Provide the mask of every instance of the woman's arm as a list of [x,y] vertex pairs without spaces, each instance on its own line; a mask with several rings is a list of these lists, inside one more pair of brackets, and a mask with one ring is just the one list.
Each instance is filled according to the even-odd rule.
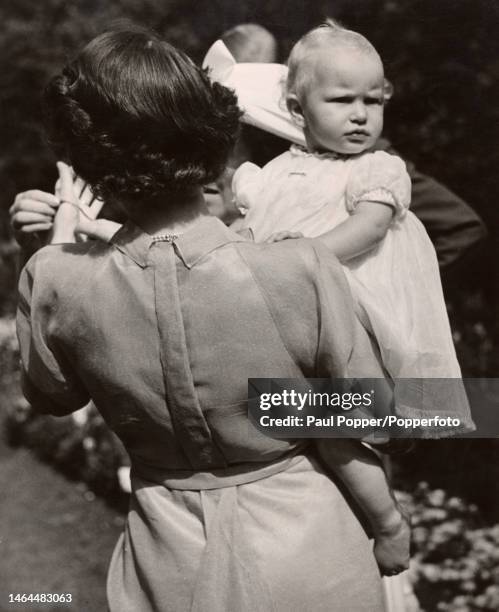
[[317,238],[324,244],[343,262],[369,251],[382,241],[392,221],[394,209],[390,205],[378,202],[360,201],[352,212],[350,217],[333,229],[321,235]]

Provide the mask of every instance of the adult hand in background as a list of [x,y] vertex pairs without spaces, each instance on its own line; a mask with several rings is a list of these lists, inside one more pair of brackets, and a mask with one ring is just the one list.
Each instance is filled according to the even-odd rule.
[[56,184],[55,191],[60,203],[55,216],[50,241],[52,243],[62,243],[75,242],[79,232],[87,233],[87,226],[93,222],[99,213],[103,205],[102,201],[94,197],[88,185],[80,178],[75,175],[71,167],[63,162],[58,162],[57,166],[59,174],[59,179]]
[[[79,218],[87,216],[92,220],[96,218],[103,206],[103,202],[95,198],[87,184],[80,178],[75,175],[72,168],[60,161],[58,165],[59,177],[56,183],[54,194],[38,190],[29,190],[18,194],[9,210],[11,226],[16,240],[23,248],[29,248],[33,251],[49,242],[55,242],[74,241],[74,227],[71,233],[68,223],[74,226],[75,217]],[[65,204],[65,208],[58,216],[56,225],[58,233],[54,239],[54,221],[60,207],[61,200],[66,200],[78,206],[80,211],[70,204]]]
[[40,190],[30,190],[18,194],[9,210],[11,226],[16,240],[21,246],[28,246],[35,241],[39,241],[41,246],[42,241],[39,232],[46,232],[52,228],[54,218],[60,203],[57,196]]

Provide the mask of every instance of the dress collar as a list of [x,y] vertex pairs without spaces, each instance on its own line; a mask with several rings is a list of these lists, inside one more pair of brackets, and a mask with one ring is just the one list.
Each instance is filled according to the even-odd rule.
[[332,151],[316,152],[311,152],[305,147],[301,145],[296,144],[292,144],[290,148],[291,154],[298,157],[312,157],[320,159],[343,160],[349,159],[352,155],[343,154]]
[[203,256],[225,244],[232,242],[247,241],[251,236],[236,233],[226,226],[218,218],[208,215],[203,215],[184,233],[177,236],[169,236],[169,240],[159,237],[155,237],[145,232],[131,221],[127,221],[122,227],[110,240],[111,244],[141,267],[145,268],[148,264],[150,247],[157,242],[167,242],[172,244],[177,254],[187,268],[194,266]]

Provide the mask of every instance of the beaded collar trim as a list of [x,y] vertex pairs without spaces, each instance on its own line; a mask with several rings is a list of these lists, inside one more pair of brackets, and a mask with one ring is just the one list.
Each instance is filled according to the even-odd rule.
[[153,243],[160,242],[166,242],[170,243],[179,238],[177,237],[180,237],[176,234],[160,234],[152,236],[152,241]]
[[294,144],[290,146],[290,150],[293,155],[305,157],[315,157],[321,159],[345,160],[351,157],[351,155],[343,154],[332,151],[318,152],[311,152],[307,150],[303,145]]

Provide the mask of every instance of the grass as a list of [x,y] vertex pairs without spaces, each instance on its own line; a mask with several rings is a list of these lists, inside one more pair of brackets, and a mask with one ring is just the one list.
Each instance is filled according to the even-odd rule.
[[[107,609],[105,595],[105,578],[112,550],[124,523],[123,515],[112,509],[80,483],[71,482],[35,457],[25,448],[9,448],[2,437],[0,441],[0,491],[2,491],[0,533],[0,612],[43,610],[47,612],[103,612]],[[9,604],[9,593],[72,593],[72,604],[49,604],[21,603]]]

